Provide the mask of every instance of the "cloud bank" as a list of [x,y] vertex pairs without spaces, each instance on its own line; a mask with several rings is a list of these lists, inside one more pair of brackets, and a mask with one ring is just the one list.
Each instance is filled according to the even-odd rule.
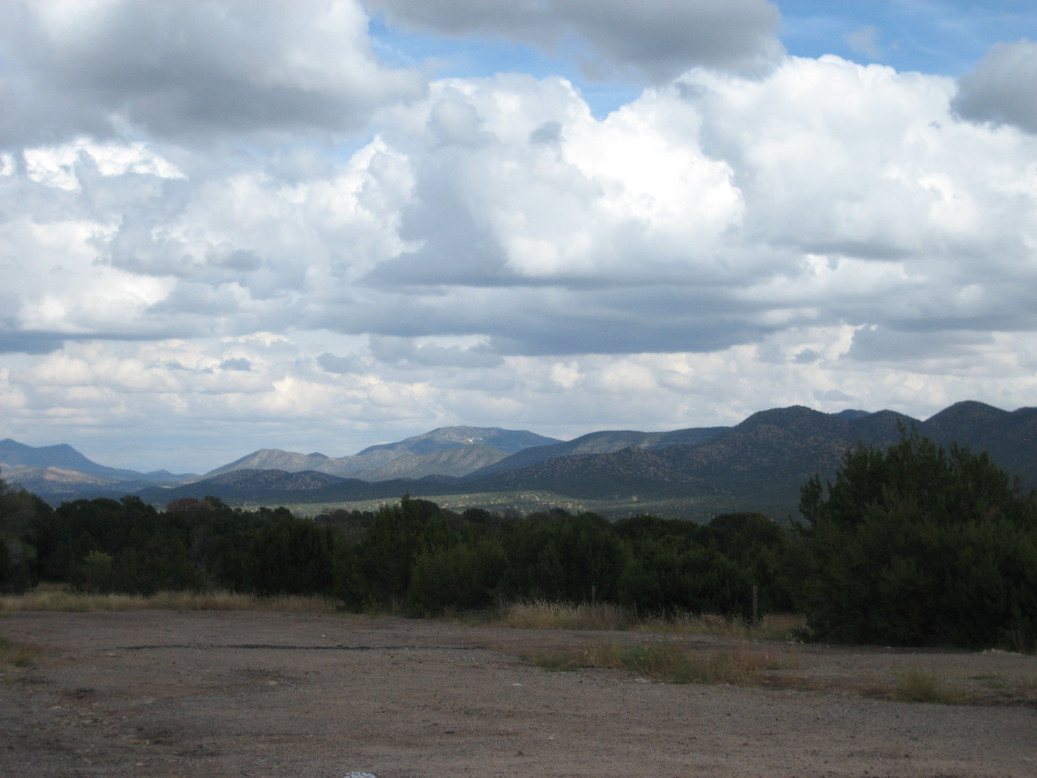
[[480,34],[515,40],[550,51],[565,47],[575,52],[588,76],[602,80],[620,75],[655,82],[666,81],[691,68],[701,66],[748,75],[764,73],[780,60],[784,50],[777,37],[780,27],[780,13],[776,5],[766,0],[661,0],[647,3],[632,3],[625,0],[599,0],[593,4],[577,0],[519,0],[511,2],[448,0],[431,4],[420,0],[373,0],[368,4],[373,10],[385,13],[390,21],[403,26],[455,36]]
[[[506,426],[566,437],[601,428],[663,429],[735,423],[756,410],[798,402],[827,410],[888,407],[922,416],[967,397],[1010,408],[1030,404],[1037,382],[1037,123],[1026,84],[1037,56],[1030,41],[997,45],[962,79],[785,53],[778,39],[779,10],[766,2],[612,3],[529,2],[378,3],[6,3],[0,10],[0,93],[7,105],[0,126],[0,434],[33,443],[73,442],[106,464],[205,470],[263,445],[339,455],[446,424]],[[593,115],[577,84],[564,78],[501,71],[476,78],[435,77],[380,61],[368,36],[368,13],[382,13],[389,24],[449,36],[490,35],[572,53],[589,73],[633,73],[646,85],[635,99],[603,117]]]
[[1013,125],[1031,133],[1037,133],[1037,101],[1032,86],[1037,78],[1037,43],[1025,39],[1017,42],[996,44],[972,72],[962,78],[954,106],[963,117],[979,121]]

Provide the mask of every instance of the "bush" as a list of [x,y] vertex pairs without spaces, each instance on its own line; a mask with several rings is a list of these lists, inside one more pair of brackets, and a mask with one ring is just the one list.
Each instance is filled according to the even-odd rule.
[[626,562],[623,546],[610,524],[603,518],[590,513],[573,516],[563,511],[555,511],[549,514],[535,514],[506,526],[503,541],[508,563],[504,584],[505,595],[513,599],[543,599],[572,602],[614,601],[618,592],[618,581]]
[[328,594],[333,584],[332,535],[329,528],[319,526],[312,520],[294,518],[287,513],[276,517],[272,523],[260,529],[255,533],[244,561],[244,584],[247,589],[261,595],[302,594]]
[[1006,645],[1013,648],[1031,647],[1037,634],[1037,503],[983,454],[976,455],[956,446],[948,452],[931,441],[905,432],[900,443],[883,452],[861,447],[850,452],[826,493],[816,476],[803,487],[801,509],[809,525],[805,529],[807,572],[805,598],[813,638],[841,642],[972,647]]
[[41,499],[19,487],[11,486],[0,478],[0,593],[19,593],[31,588],[38,582],[38,557],[33,530],[40,518],[49,515],[52,510]]
[[108,593],[113,591],[115,586],[114,561],[112,555],[99,551],[93,551],[86,556],[81,564],[75,585],[76,589],[90,593]]
[[619,583],[619,602],[643,615],[666,616],[680,613],[737,615],[743,617],[751,616],[752,586],[746,571],[725,557],[709,549],[676,550],[660,545],[658,548],[633,560],[622,574]]
[[460,543],[446,548],[430,548],[418,554],[412,570],[407,598],[408,608],[417,613],[439,613],[449,609],[477,609],[489,607],[493,604],[506,561],[503,548],[498,539],[492,538],[469,543]]

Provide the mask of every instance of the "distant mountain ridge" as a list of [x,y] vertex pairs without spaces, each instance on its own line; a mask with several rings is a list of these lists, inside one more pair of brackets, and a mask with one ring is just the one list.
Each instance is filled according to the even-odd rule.
[[[107,467],[93,462],[70,445],[62,444],[39,447],[32,447],[10,439],[0,440],[0,466],[9,467],[20,466],[30,468],[55,468],[97,477],[124,480],[139,479],[147,474],[129,470]],[[158,477],[171,476],[167,471],[158,471],[152,474]]]
[[638,448],[645,449],[679,445],[693,445],[704,442],[724,431],[726,427],[694,428],[669,432],[648,433],[633,431],[609,431],[593,432],[570,441],[529,448],[522,450],[469,475],[473,477],[485,477],[501,471],[521,470],[557,457],[587,454],[608,454],[628,448]]
[[[976,451],[986,451],[998,466],[1021,477],[1029,488],[1037,487],[1037,407],[1009,412],[970,400],[947,407],[924,422],[893,411],[824,413],[800,406],[759,411],[734,427],[693,428],[668,432],[598,431],[566,442],[521,431],[468,427],[442,428],[395,443],[372,446],[349,458],[266,449],[256,452],[188,482],[132,480],[110,481],[78,471],[84,482],[77,487],[74,471],[52,468],[51,492],[33,490],[48,499],[65,498],[80,488],[81,496],[134,492],[159,506],[179,497],[213,495],[229,501],[292,504],[398,498],[407,493],[424,496],[472,494],[539,493],[574,500],[612,501],[626,506],[672,504],[674,512],[696,518],[736,510],[759,510],[781,518],[795,514],[800,486],[815,473],[831,478],[849,448],[858,444],[882,447],[899,441],[901,431],[914,429],[944,445],[954,442]],[[20,456],[45,465],[47,452],[67,463],[76,461],[75,450],[65,446],[36,449],[13,444]],[[10,463],[4,459],[6,441],[0,443],[0,463],[4,477],[14,481]],[[109,475],[113,471],[91,463]]]
[[205,474],[205,478],[213,478],[223,473],[240,470],[281,470],[290,472],[311,470],[319,472],[326,472],[322,469],[331,461],[331,457],[318,453],[304,454],[276,449],[260,449],[223,466],[212,470]]
[[195,474],[177,475],[164,470],[146,473],[104,466],[92,461],[70,445],[65,444],[37,447],[29,446],[10,439],[0,440],[0,476],[52,501],[117,492],[125,494],[155,485],[172,485],[197,478]]
[[492,447],[511,454],[528,448],[559,443],[557,439],[547,437],[527,431],[492,428],[481,428],[466,426],[443,427],[394,443],[374,445],[363,450],[356,456],[360,456],[379,451],[390,451],[397,455],[401,453],[418,455],[435,452],[447,448],[480,444]]
[[206,478],[234,470],[280,469],[289,472],[314,471],[345,477],[376,481],[401,477],[418,478],[432,474],[451,476],[466,474],[527,448],[555,444],[561,441],[526,431],[461,426],[441,428],[393,443],[371,446],[354,455],[336,458],[317,453],[305,455],[274,449],[262,449],[209,472]]

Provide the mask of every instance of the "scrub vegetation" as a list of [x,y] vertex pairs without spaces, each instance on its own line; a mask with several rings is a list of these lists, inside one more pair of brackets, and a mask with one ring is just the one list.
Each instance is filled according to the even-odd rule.
[[[628,646],[616,644],[594,644],[581,649],[537,652],[529,657],[532,662],[548,670],[566,671],[587,668],[628,670],[647,679],[671,683],[726,684],[744,686],[768,685],[769,672],[792,669],[794,664],[784,657],[778,657],[765,651],[746,648],[731,649],[704,654],[689,650],[676,641],[657,641]],[[786,679],[780,685],[789,685]],[[774,686],[779,684],[775,677]]]
[[905,431],[899,444],[885,450],[861,446],[849,451],[833,483],[812,479],[802,487],[802,523],[785,526],[759,513],[722,514],[705,524],[644,514],[611,522],[598,515],[555,509],[520,516],[473,509],[452,512],[430,501],[407,498],[368,511],[329,510],[314,518],[299,518],[286,508],[233,509],[214,497],[180,499],[160,510],[136,498],[77,500],[52,508],[28,492],[0,483],[0,585],[6,593],[34,591],[38,607],[56,607],[70,589],[80,609],[131,606],[142,596],[174,608],[248,607],[249,600],[269,607],[394,612],[409,615],[495,619],[514,626],[660,630],[879,644],[1032,650],[1037,632],[1037,502],[984,456],[953,446],[949,451]]
[[6,638],[0,637],[0,674],[11,670],[31,666],[42,651],[39,646],[12,641]]

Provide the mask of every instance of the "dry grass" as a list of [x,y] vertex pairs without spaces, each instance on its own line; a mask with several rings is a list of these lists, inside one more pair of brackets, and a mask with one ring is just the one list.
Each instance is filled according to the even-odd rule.
[[543,651],[523,657],[540,667],[554,671],[575,671],[583,669],[622,669],[654,681],[677,684],[725,685],[846,693],[885,700],[951,705],[998,704],[1027,699],[1034,688],[999,675],[983,677],[985,684],[1001,693],[997,698],[984,700],[953,682],[935,668],[915,665],[893,670],[890,678],[857,685],[837,679],[821,680],[800,672],[800,653],[781,648],[774,651],[759,648],[751,643],[710,651],[683,643],[678,639],[667,639],[626,646],[619,643],[591,644],[576,648]]
[[25,644],[17,643],[5,638],[0,637],[0,672],[7,672],[13,669],[27,667],[33,664],[35,660],[42,652],[42,648],[33,644]]
[[624,649],[617,644],[599,644],[573,650],[545,650],[523,657],[537,666],[551,671],[573,671],[583,668],[622,668],[622,657]]
[[740,647],[707,653],[692,651],[675,640],[643,643],[633,646],[622,646],[618,644],[598,644],[572,650],[546,651],[528,657],[535,665],[552,670],[575,670],[583,668],[612,669],[624,669],[646,678],[669,683],[724,684],[747,686],[789,685],[788,677],[776,682],[771,672],[795,669],[796,658],[778,657],[770,652]]
[[766,614],[754,626],[750,621],[736,617],[727,617],[711,614],[679,613],[665,619],[654,619],[637,622],[636,629],[640,631],[657,632],[686,635],[711,635],[746,640],[769,640],[796,641],[806,628],[805,616],[798,614]]
[[325,598],[293,596],[263,597],[226,592],[160,592],[150,596],[111,594],[104,595],[79,593],[56,587],[41,587],[31,592],[0,597],[0,611],[58,611],[81,612],[147,610],[247,610],[312,613],[333,613],[336,609],[334,602]]
[[[795,670],[799,656],[753,649],[748,645],[707,653],[693,650],[676,640],[644,641],[631,647],[616,643],[595,643],[574,649],[542,651],[525,657],[538,666],[557,671],[569,671],[583,668],[624,669],[650,679],[673,683],[728,684],[739,685],[799,686],[803,683],[793,675],[774,673],[780,670]],[[633,611],[611,604],[561,603],[538,600],[501,605],[491,619],[493,625],[519,628],[547,630],[552,629],[647,632],[671,636],[710,635],[744,640],[791,640],[806,624],[803,616],[775,614],[766,616],[755,626],[738,618],[680,613],[664,619],[639,620]]]
[[[680,614],[664,619],[639,620],[636,613],[614,604],[562,603],[537,600],[499,606],[489,618],[489,625],[531,629],[563,629],[609,631],[633,631],[685,635],[714,635],[739,639],[792,640],[805,623],[803,616],[791,614],[768,614],[755,627],[742,619],[712,615]],[[289,596],[261,597],[224,591],[204,592],[160,592],[150,596],[118,594],[91,594],[71,591],[67,586],[43,585],[28,593],[0,596],[0,611],[58,611],[81,612],[138,610],[246,610],[313,613],[335,613],[338,607],[333,600],[319,597]],[[389,609],[394,615],[399,609]],[[480,616],[480,623],[488,623]]]
[[970,695],[952,685],[945,676],[935,669],[912,665],[894,672],[894,686],[891,698],[903,702],[917,702],[943,704],[967,704],[972,701]]
[[665,618],[640,619],[634,612],[613,604],[592,604],[562,603],[538,600],[529,602],[519,602],[500,606],[491,621],[493,625],[532,629],[566,629],[620,631],[624,630],[679,635],[712,635],[747,640],[753,639],[793,641],[806,627],[805,617],[798,614],[767,614],[755,625],[743,619],[708,614],[677,613]]
[[628,613],[618,606],[609,604],[592,604],[560,603],[537,600],[538,601],[512,603],[501,607],[491,621],[494,625],[530,629],[624,630],[630,628],[632,622]]

